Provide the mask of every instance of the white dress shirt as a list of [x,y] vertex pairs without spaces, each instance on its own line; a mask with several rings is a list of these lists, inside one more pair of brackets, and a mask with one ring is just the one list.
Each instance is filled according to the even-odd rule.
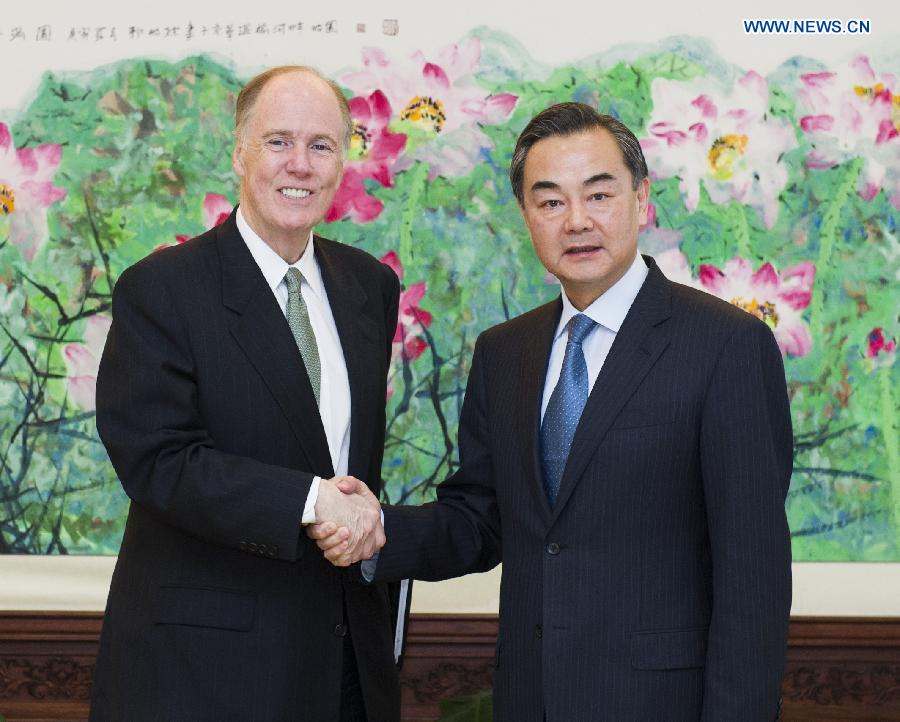
[[578,311],[567,297],[565,290],[561,291],[563,307],[561,317],[554,336],[545,382],[541,411],[542,421],[551,396],[559,380],[568,338],[567,326],[574,314],[583,313],[598,323],[585,338],[582,344],[588,375],[590,393],[616,336],[648,273],[648,268],[639,252],[622,278],[583,311]]
[[[321,372],[319,413],[323,424],[335,475],[347,475],[349,454],[351,405],[349,380],[340,340],[323,281],[320,268],[314,254],[314,242],[312,232],[303,255],[293,264],[289,264],[256,234],[246,221],[239,206],[236,216],[238,230],[276,298],[282,313],[286,314],[288,291],[284,278],[289,267],[293,266],[302,273],[301,294],[306,305],[319,353]],[[315,504],[318,494],[320,477],[315,476],[304,507],[302,524],[315,523]]]

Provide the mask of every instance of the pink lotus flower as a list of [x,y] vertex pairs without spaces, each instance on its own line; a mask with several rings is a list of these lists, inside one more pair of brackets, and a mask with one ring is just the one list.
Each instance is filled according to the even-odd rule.
[[111,324],[111,319],[102,315],[94,315],[87,319],[83,343],[71,343],[64,346],[62,351],[67,373],[67,385],[69,396],[77,406],[85,410],[95,411],[96,381],[101,356]]
[[[202,214],[204,226],[206,231],[225,222],[232,212],[232,205],[228,199],[223,195],[211,193],[207,193],[204,198],[202,205]],[[194,236],[186,234],[179,234],[175,236],[176,243],[168,243],[162,244],[154,248],[154,252],[165,248],[184,243]]]
[[808,327],[801,317],[801,311],[809,306],[815,274],[815,264],[806,261],[786,269],[780,274],[767,261],[755,273],[750,262],[738,256],[729,260],[722,271],[714,265],[700,265],[699,279],[693,279],[687,257],[677,248],[671,248],[654,256],[657,266],[668,279],[712,294],[758,317],[770,326],[783,355],[804,356],[810,351],[812,343]]
[[900,210],[900,96],[897,77],[892,74],[877,75],[866,56],[859,56],[847,67],[838,72],[820,72],[801,75],[802,86],[798,94],[798,110],[802,115],[799,122],[813,146],[807,160],[808,166],[815,169],[829,168],[856,157],[865,158],[857,189],[864,200],[871,201],[883,187],[894,206]]
[[738,256],[727,262],[723,271],[713,265],[701,265],[699,271],[699,282],[701,288],[755,315],[770,326],[783,355],[804,356],[810,351],[812,343],[808,327],[799,313],[810,304],[816,266],[812,262],[806,261],[786,269],[780,275],[770,263],[764,263],[755,273],[750,262]]
[[[388,383],[388,398],[392,397],[394,390],[393,380],[400,360],[411,362],[418,358],[427,347],[427,342],[420,336],[432,323],[432,314],[420,308],[419,304],[427,292],[426,282],[418,282],[403,289],[400,294],[398,316],[398,324],[392,344],[392,355]],[[390,251],[379,260],[392,268],[402,282],[404,269],[396,252]]]
[[377,90],[383,92],[408,138],[407,153],[400,163],[406,168],[416,159],[430,163],[430,177],[462,175],[469,172],[482,158],[484,152],[493,148],[493,143],[479,126],[500,123],[511,114],[518,97],[507,93],[491,95],[478,85],[474,74],[481,56],[480,40],[474,38],[442,49],[434,62],[427,60],[421,52],[414,53],[403,63],[392,62],[382,50],[368,48],[363,51],[363,71],[347,74],[341,80],[358,95],[367,95]]
[[48,239],[47,210],[49,206],[65,197],[66,190],[53,185],[51,181],[61,161],[61,144],[43,144],[33,148],[15,148],[8,126],[0,122],[0,212],[9,219],[9,240],[21,249],[23,257],[30,262]]
[[372,178],[385,187],[393,187],[392,167],[406,144],[406,135],[390,132],[387,127],[392,113],[390,103],[380,90],[376,90],[368,98],[354,97],[349,102],[354,125],[349,156],[342,180],[325,220],[331,222],[349,216],[356,222],[367,222],[378,216],[383,209],[383,203],[366,192],[364,179]]
[[781,155],[797,146],[794,129],[788,121],[775,119],[769,113],[767,81],[753,71],[747,73],[728,91],[711,88],[707,79],[684,82],[658,78],[652,82],[653,113],[647,125],[651,136],[640,141],[654,178],[678,177],[686,208],[692,212],[699,206],[701,181],[713,202],[719,204],[734,200],[752,207],[760,213],[767,227],[772,227],[777,219],[779,208],[778,196],[786,184],[788,173]]

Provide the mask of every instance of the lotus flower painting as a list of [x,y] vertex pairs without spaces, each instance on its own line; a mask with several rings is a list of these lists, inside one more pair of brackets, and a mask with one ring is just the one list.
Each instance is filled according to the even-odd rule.
[[[516,138],[531,117],[551,103],[578,99],[622,120],[638,136],[650,169],[652,207],[638,244],[672,280],[721,298],[768,323],[782,353],[794,424],[794,469],[787,505],[795,561],[900,561],[900,385],[898,299],[900,280],[900,69],[896,57],[860,49],[837,61],[795,56],[774,68],[726,61],[704,37],[681,36],[654,43],[605,47],[555,65],[533,55],[510,31],[481,26],[447,42],[417,34],[413,45],[350,43],[334,79],[348,100],[352,132],[341,184],[317,233],[363,249],[394,270],[401,283],[399,318],[389,366],[384,500],[394,503],[422,503],[458,465],[456,429],[478,333],[558,296],[561,287],[539,266],[506,175]],[[0,554],[115,554],[129,505],[94,428],[96,376],[112,317],[112,295],[118,276],[141,258],[190,240],[227,219],[240,192],[231,164],[233,113],[240,86],[261,67],[209,53],[128,57],[75,71],[44,73],[26,99],[0,116]]]

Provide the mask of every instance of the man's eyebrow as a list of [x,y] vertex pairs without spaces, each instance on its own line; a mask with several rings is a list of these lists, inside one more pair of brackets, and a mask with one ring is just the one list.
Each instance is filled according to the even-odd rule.
[[596,174],[584,181],[583,186],[589,186],[596,183],[603,182],[613,181],[617,180],[615,176],[607,172]]
[[[616,176],[608,172],[601,172],[590,177],[583,182],[583,186],[587,187],[596,183],[607,182],[614,182],[617,180]],[[559,190],[560,186],[555,182],[547,180],[543,180],[534,182],[530,189],[532,192],[540,190]]]
[[561,187],[556,183],[551,181],[544,180],[540,181],[533,183],[530,189],[533,192],[539,190],[557,190]]
[[[274,137],[279,137],[296,138],[295,134],[293,131],[285,129],[274,129],[264,133],[262,137],[265,140]],[[327,141],[333,144],[337,144],[337,140],[332,136],[326,133],[319,133],[311,138],[311,142]]]

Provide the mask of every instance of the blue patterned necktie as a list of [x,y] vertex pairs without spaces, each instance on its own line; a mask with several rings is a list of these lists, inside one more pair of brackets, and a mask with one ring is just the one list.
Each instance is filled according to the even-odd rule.
[[588,373],[582,346],[583,340],[597,323],[583,314],[577,314],[568,322],[569,335],[559,379],[548,402],[540,432],[541,456],[545,490],[552,507],[555,502],[573,438],[588,396]]

